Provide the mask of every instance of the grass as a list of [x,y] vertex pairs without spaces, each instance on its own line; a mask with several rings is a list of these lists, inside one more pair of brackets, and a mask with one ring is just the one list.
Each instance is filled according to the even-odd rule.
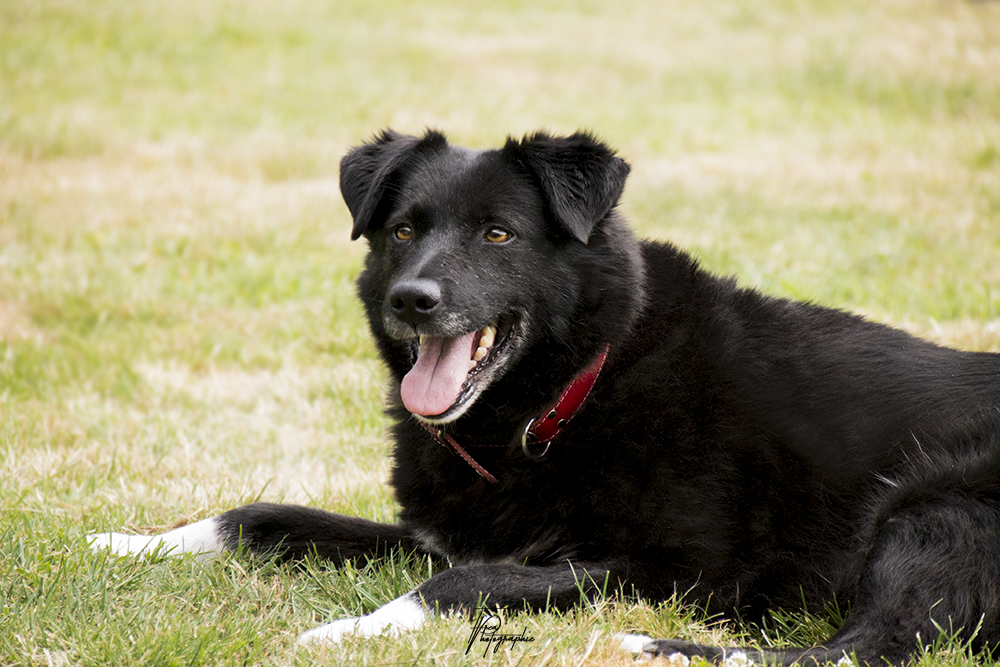
[[[88,551],[84,535],[109,529],[158,530],[259,498],[310,503],[383,521],[394,518],[380,400],[384,379],[352,292],[364,247],[348,242],[349,218],[337,191],[337,162],[344,151],[386,125],[412,132],[439,126],[460,143],[483,147],[536,128],[597,130],[634,165],[623,207],[642,234],[682,243],[713,269],[774,293],[845,307],[963,349],[1000,350],[1000,3],[953,0],[694,2],[571,3],[510,0],[480,6],[446,2],[109,0],[5,0],[0,15],[0,665],[363,664],[630,665],[609,637],[622,629],[724,643],[747,638],[679,603],[594,604],[566,614],[521,615],[508,621],[538,640],[482,658],[464,654],[469,623],[455,617],[398,638],[352,642],[323,651],[295,651],[296,634],[328,619],[369,611],[426,576],[428,563],[406,558],[377,568],[330,571],[313,562],[299,568],[244,558],[131,561]],[[831,619],[783,613],[748,636],[767,644],[817,640]],[[918,659],[925,666],[969,664],[959,648],[947,643]]]

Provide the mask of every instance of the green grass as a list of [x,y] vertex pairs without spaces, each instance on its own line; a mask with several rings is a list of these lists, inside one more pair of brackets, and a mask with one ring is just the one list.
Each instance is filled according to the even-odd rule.
[[[304,502],[385,521],[395,517],[380,404],[384,379],[352,292],[364,247],[348,241],[350,222],[337,190],[337,162],[344,151],[386,125],[411,133],[438,126],[464,145],[487,146],[532,129],[595,129],[634,165],[623,208],[643,235],[682,243],[712,268],[767,291],[851,309],[957,347],[1000,350],[1000,3],[952,0],[685,2],[425,2],[6,0],[0,4],[0,665],[363,664],[630,665],[609,637],[623,629],[716,642],[753,640],[776,645],[818,640],[832,619],[783,613],[756,631],[717,625],[683,604],[599,603],[565,614],[520,615],[508,621],[538,639],[486,659],[464,655],[469,623],[454,617],[399,638],[352,641],[329,650],[295,651],[294,637],[318,623],[371,610],[427,576],[427,562],[406,558],[372,569],[331,571],[313,562],[298,568],[238,556],[207,564],[191,559],[121,560],[87,550],[84,535],[110,529],[159,530],[257,499]],[[960,650],[947,644],[919,662],[937,666],[969,663]]]

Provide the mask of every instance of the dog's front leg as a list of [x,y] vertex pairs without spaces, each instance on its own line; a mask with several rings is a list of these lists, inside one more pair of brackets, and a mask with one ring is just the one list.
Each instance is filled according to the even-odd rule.
[[300,559],[313,553],[340,566],[346,558],[363,562],[371,558],[385,555],[391,548],[414,552],[418,547],[406,529],[397,525],[382,524],[359,518],[345,516],[307,507],[266,503],[255,503],[157,535],[136,535],[120,533],[104,533],[89,536],[91,547],[95,549],[109,549],[121,555],[142,555],[154,553],[165,555],[195,554],[201,557],[209,557],[242,547],[254,553],[273,554],[288,559]]
[[[604,565],[567,563],[551,566],[522,566],[499,564],[457,567],[438,573],[412,591],[361,617],[338,620],[305,633],[299,637],[299,643],[336,642],[348,635],[370,636],[420,627],[433,615],[453,612],[471,614],[482,604],[492,608],[505,608],[539,610],[568,608],[608,591],[613,569]],[[617,577],[611,584],[616,591],[618,584]]]

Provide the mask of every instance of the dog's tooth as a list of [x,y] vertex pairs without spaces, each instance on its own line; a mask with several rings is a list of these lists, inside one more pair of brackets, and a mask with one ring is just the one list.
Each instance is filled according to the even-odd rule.
[[487,355],[488,351],[486,347],[482,346],[478,347],[473,355],[472,359],[477,362],[482,360]]
[[479,344],[481,348],[488,348],[492,346],[495,340],[496,333],[496,329],[491,325],[484,328]]
[[470,371],[477,365],[477,361],[473,359],[469,359],[469,369]]

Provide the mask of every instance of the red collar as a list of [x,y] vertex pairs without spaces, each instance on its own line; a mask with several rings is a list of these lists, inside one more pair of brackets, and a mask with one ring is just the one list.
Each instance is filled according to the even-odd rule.
[[[530,458],[540,458],[546,454],[552,441],[561,434],[586,400],[598,378],[608,355],[610,346],[606,344],[602,351],[589,366],[575,376],[571,383],[567,386],[553,406],[528,422],[522,434],[521,441],[523,451]],[[481,476],[493,483],[497,483],[497,479],[477,463],[452,436],[440,429],[421,421],[420,424],[442,445],[450,449],[462,458]],[[544,445],[544,449],[539,453],[532,453],[528,448],[533,445]]]

